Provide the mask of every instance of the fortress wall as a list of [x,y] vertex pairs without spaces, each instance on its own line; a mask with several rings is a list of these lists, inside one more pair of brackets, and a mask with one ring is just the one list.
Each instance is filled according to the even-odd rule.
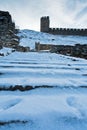
[[56,35],[74,35],[87,36],[87,29],[74,29],[70,28],[72,29],[68,28],[49,28],[49,32],[48,33]]
[[35,45],[35,49],[36,51],[47,50],[51,50],[53,46],[54,46],[56,45],[48,44],[41,44],[38,42],[36,42]]
[[43,32],[48,32],[49,31],[49,27],[50,21],[49,20],[49,16],[45,16],[47,17],[41,17],[41,18],[40,22],[41,20],[40,25],[40,31]]
[[50,28],[50,23],[49,16],[44,16],[46,17],[42,17],[40,21],[40,31],[43,32],[44,32],[56,35],[76,35],[83,36],[87,36],[87,29],[81,29],[67,28]]
[[73,46],[67,45],[57,45],[47,44],[35,43],[35,50],[38,51],[45,50],[49,50],[50,52],[57,53],[65,55],[71,55],[69,56],[79,57],[87,59],[87,45],[86,44],[84,45],[77,44]]

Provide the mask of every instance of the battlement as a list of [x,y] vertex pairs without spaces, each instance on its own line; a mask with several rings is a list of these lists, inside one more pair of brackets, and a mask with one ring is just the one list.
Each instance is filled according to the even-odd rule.
[[45,16],[43,17],[40,18],[43,19],[46,20],[44,19],[49,19],[49,16]]
[[86,28],[84,29],[68,28],[50,28],[50,23],[49,16],[44,16],[46,17],[41,17],[41,22],[40,31],[43,32],[44,32],[56,35],[76,35],[83,36],[87,36],[87,29]]

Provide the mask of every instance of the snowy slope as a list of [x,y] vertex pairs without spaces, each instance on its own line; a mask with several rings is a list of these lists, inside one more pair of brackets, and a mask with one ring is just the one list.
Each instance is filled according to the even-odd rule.
[[8,86],[6,87],[17,85],[24,85],[22,86],[30,85],[34,87],[35,86],[42,86],[44,85],[62,87],[72,87],[87,86],[87,60],[82,59],[78,58],[71,58],[66,56],[60,55],[53,53],[46,53],[30,52],[26,53],[14,52],[8,56],[0,58],[0,86]]
[[[21,92],[23,93],[17,92],[0,92],[0,98],[4,100],[0,100],[0,122],[6,122],[15,121],[16,123],[10,123],[9,124],[4,126],[0,126],[0,130],[45,130],[43,129],[50,130],[86,130],[87,128],[87,100],[84,99],[87,99],[87,89],[63,89],[53,88],[49,89],[47,88],[45,89],[39,89],[28,92]],[[21,123],[23,121],[26,122],[25,124]],[[21,122],[17,123],[17,122],[17,121],[21,121]]]
[[19,37],[20,35],[21,40],[20,41],[20,45],[25,46],[27,46],[31,48],[32,49],[36,48],[35,47],[35,42],[40,42],[42,44],[48,44],[63,45],[68,45],[83,44],[87,44],[87,37],[86,36],[82,37],[84,36],[61,36],[55,35],[44,33],[34,31],[30,30],[21,30],[18,35]]
[[2,54],[4,56],[8,55],[15,51],[15,49],[3,47],[4,48],[0,49],[0,54]]
[[[16,51],[11,53],[10,49],[3,48],[1,51],[6,55],[0,58],[0,87],[10,88],[10,86],[21,85],[24,87],[27,85],[31,85],[34,89],[37,86],[46,86],[50,88],[39,88],[28,91],[23,92],[17,91],[0,91],[0,130],[64,130],[87,130],[87,74],[87,60],[84,59],[71,57],[53,53],[41,52],[29,52],[25,53],[21,52],[16,52]],[[87,37],[78,37],[68,36],[70,37],[56,36],[37,32],[26,30],[22,30],[19,34],[21,38],[20,44],[24,46],[29,46],[34,49],[35,41],[43,43],[60,44],[69,44],[69,43],[73,45],[78,42],[82,44],[86,43]],[[10,55],[7,54],[10,53]]]

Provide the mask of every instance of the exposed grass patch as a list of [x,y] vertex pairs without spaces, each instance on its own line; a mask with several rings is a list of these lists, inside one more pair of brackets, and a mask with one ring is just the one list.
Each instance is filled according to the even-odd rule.
[[0,72],[0,75],[3,75],[5,73]]
[[16,120],[12,120],[10,121],[0,121],[0,126],[8,125],[13,124],[25,124],[29,122],[27,121]]
[[87,76],[87,74],[82,74],[83,76]]
[[59,86],[51,86],[47,85],[35,86],[28,86],[30,85],[25,86],[19,85],[14,85],[16,86],[11,86],[7,87],[3,86],[0,86],[0,91],[17,91],[18,90],[22,92],[22,91],[26,91],[35,89],[40,88],[54,88],[52,87],[63,88],[61,89],[66,88],[76,88],[80,87],[83,88],[87,88],[87,86],[80,86],[76,87],[72,86],[61,86],[63,87]]
[[25,86],[19,85],[14,85],[16,86],[11,86],[7,87],[3,86],[0,86],[0,91],[17,91],[15,90],[25,91],[34,89],[39,88],[53,88],[54,86],[43,85],[41,86],[28,86],[30,85]]
[[80,70],[80,68],[75,68],[75,70]]

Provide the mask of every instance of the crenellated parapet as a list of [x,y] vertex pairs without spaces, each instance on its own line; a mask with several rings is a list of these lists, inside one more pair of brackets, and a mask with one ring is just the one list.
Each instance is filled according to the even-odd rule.
[[49,33],[57,35],[74,35],[87,36],[87,29],[80,29],[66,28],[49,28]]
[[76,35],[83,36],[87,36],[87,29],[83,29],[69,28],[50,28],[50,23],[49,16],[45,17],[43,17],[41,18],[41,22],[40,31],[43,32],[44,32],[56,35]]

